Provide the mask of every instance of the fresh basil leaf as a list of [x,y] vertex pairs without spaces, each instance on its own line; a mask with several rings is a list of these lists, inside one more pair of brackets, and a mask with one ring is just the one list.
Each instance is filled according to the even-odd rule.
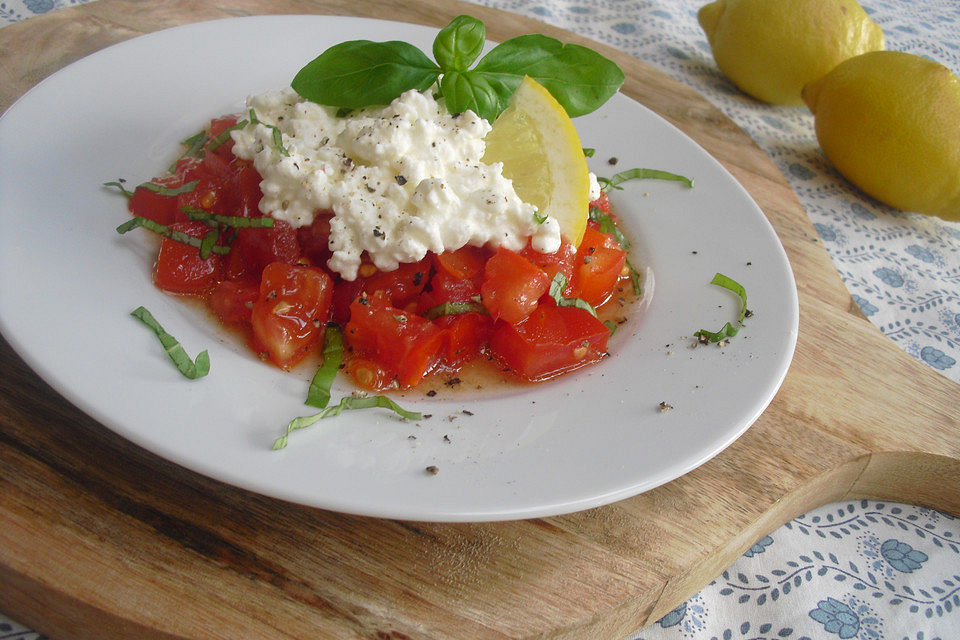
[[605,320],[603,323],[608,329],[610,336],[613,336],[620,326],[615,322],[611,320]]
[[583,150],[585,157],[592,157],[595,155],[596,149],[594,148],[583,148]]
[[103,183],[103,186],[116,188],[126,197],[129,199],[133,196],[133,192],[126,189],[125,184],[126,181],[121,178],[116,181],[107,182]]
[[485,41],[485,25],[479,20],[469,15],[460,15],[455,18],[439,32],[433,44],[433,56],[444,72],[466,70],[473,62],[481,52]]
[[579,298],[568,298],[563,296],[563,292],[566,288],[567,284],[567,278],[562,272],[558,272],[550,283],[549,294],[555,301],[558,306],[568,306],[578,308],[588,312],[595,317],[598,317],[595,309],[587,302]]
[[317,414],[295,418],[287,425],[285,433],[274,441],[271,449],[278,450],[287,446],[289,436],[293,431],[308,427],[322,419],[339,415],[345,410],[355,410],[378,407],[392,410],[401,417],[410,420],[419,420],[423,417],[421,413],[404,410],[389,397],[382,395],[364,397],[350,396],[343,397],[337,405],[327,407]]
[[435,83],[440,73],[440,68],[415,46],[401,41],[375,42],[364,40],[355,40],[342,43],[329,48],[299,71],[292,82],[293,89],[304,98],[325,105],[353,108],[387,104],[406,91],[412,89],[423,91]]
[[207,151],[213,151],[215,150],[227,142],[231,137],[231,131],[238,130],[245,128],[248,124],[247,120],[240,120],[239,122],[225,129],[215,137],[210,140],[206,147]]
[[[117,227],[116,231],[122,235],[134,229],[141,227],[159,235],[181,243],[196,247],[200,250],[203,246],[203,240],[181,231],[173,229],[165,225],[162,225],[150,219],[138,216],[133,218]],[[215,245],[211,249],[211,253],[222,254],[226,254],[230,250],[229,246]]]
[[146,182],[139,185],[138,186],[162,196],[173,197],[185,193],[193,192],[199,180],[196,180],[185,183],[178,187],[173,188],[151,182]]
[[652,169],[640,168],[634,168],[616,174],[612,177],[608,179],[598,177],[598,182],[601,183],[603,191],[607,192],[611,189],[623,189],[618,185],[629,180],[652,179],[669,180],[682,182],[691,188],[694,186],[693,180],[684,176],[665,171]]
[[544,86],[565,109],[570,117],[584,115],[597,109],[617,91],[625,80],[625,75],[615,63],[589,48],[574,44],[565,44],[558,40],[541,34],[527,34],[510,39],[498,45],[480,60],[473,71],[483,74],[491,84],[496,77],[498,86],[507,87],[511,95],[525,76],[529,76]]
[[170,358],[182,375],[190,379],[197,379],[208,374],[210,365],[208,353],[205,349],[197,355],[195,362],[191,360],[176,338],[167,333],[150,312],[142,306],[130,313],[154,332]]
[[448,110],[452,113],[462,113],[468,110],[472,111],[491,123],[508,105],[514,89],[501,84],[499,78],[493,77],[488,77],[473,70],[447,72],[441,77],[440,85]]
[[205,222],[212,226],[215,224],[237,228],[272,228],[274,225],[274,219],[269,216],[253,217],[229,216],[211,213],[199,208],[187,206],[180,209],[185,216],[192,220]]
[[744,287],[733,279],[720,273],[716,273],[710,283],[728,289],[734,293],[739,297],[741,304],[737,320],[737,326],[733,326],[729,321],[717,332],[712,332],[708,330],[702,329],[694,333],[699,339],[711,342],[719,342],[723,339],[736,336],[743,324],[747,311],[747,295]]
[[323,351],[323,362],[311,381],[305,404],[321,409],[326,408],[331,396],[330,391],[333,381],[340,367],[344,350],[341,330],[335,326],[328,326],[325,331]]

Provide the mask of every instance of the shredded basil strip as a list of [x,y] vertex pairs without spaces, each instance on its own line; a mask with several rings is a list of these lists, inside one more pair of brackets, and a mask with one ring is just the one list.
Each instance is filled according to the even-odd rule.
[[215,137],[210,140],[206,147],[208,151],[213,151],[221,146],[229,140],[232,131],[242,129],[248,124],[247,120],[241,120],[234,125],[227,128]]
[[133,196],[133,192],[126,189],[123,178],[116,181],[106,182],[102,185],[108,187],[113,187],[119,189],[122,194],[129,199]]
[[202,157],[204,154],[204,146],[206,145],[208,138],[208,134],[206,130],[201,130],[192,136],[182,141],[181,144],[187,148],[181,156],[182,157]]
[[548,216],[546,215],[542,215],[538,212],[534,212],[533,217],[536,223],[538,224],[542,224],[547,220]]
[[326,408],[331,397],[330,390],[334,379],[340,367],[343,355],[343,343],[341,331],[338,327],[330,325],[326,328],[322,353],[323,357],[323,362],[311,381],[305,404],[321,409]]
[[609,331],[611,336],[613,336],[620,326],[612,320],[607,320],[602,323],[609,329]]
[[379,407],[389,409],[405,419],[412,420],[419,420],[423,417],[421,413],[404,410],[398,404],[388,397],[383,395],[366,397],[349,396],[343,397],[337,405],[327,407],[322,411],[314,415],[295,418],[287,425],[285,434],[274,441],[272,449],[276,451],[287,446],[289,436],[293,431],[308,427],[325,418],[339,416],[344,410],[355,410]]
[[[163,237],[192,246],[202,249],[203,245],[203,240],[185,233],[160,224],[150,219],[137,216],[115,228],[121,235],[131,230],[141,227],[153,232]],[[230,249],[228,246],[216,245],[211,248],[211,252],[222,255],[228,253]]]
[[276,125],[269,124],[262,121],[258,118],[253,107],[249,111],[250,124],[260,124],[272,130],[272,141],[274,146],[280,154],[286,157],[290,156],[289,151],[283,146],[282,133]]
[[619,172],[609,179],[597,177],[602,189],[605,193],[612,189],[623,189],[618,185],[629,180],[654,179],[677,181],[685,183],[688,187],[692,188],[694,184],[692,179],[676,174],[661,170],[641,168],[635,168]]
[[488,311],[483,305],[478,302],[448,302],[429,308],[424,315],[427,319],[432,320],[445,315],[453,315],[469,313],[478,313],[484,315],[489,315]]
[[716,273],[710,283],[727,289],[733,292],[740,298],[741,306],[737,320],[737,326],[733,326],[729,321],[717,333],[702,329],[693,334],[698,337],[703,337],[712,342],[718,342],[726,338],[735,336],[743,325],[747,309],[747,295],[744,287],[734,280],[720,273]]
[[176,338],[167,333],[150,312],[141,305],[130,314],[154,331],[168,355],[182,375],[190,379],[200,378],[208,374],[210,365],[208,353],[205,349],[197,355],[195,362],[191,360]]
[[627,267],[634,294],[639,297],[643,294],[642,280],[641,275],[637,269],[631,264],[627,257],[625,263]]
[[170,197],[192,192],[195,188],[199,181],[198,179],[190,182],[185,183],[179,187],[173,188],[168,187],[151,182],[146,182],[139,185],[138,186],[163,196],[168,196]]
[[583,148],[583,152],[586,158],[587,157],[592,157],[594,156],[596,151],[595,148]]
[[579,298],[567,298],[563,296],[563,292],[567,285],[567,278],[562,272],[558,272],[554,277],[550,285],[549,294],[556,302],[558,306],[566,306],[578,308],[588,312],[595,317],[598,317],[595,309],[587,302]]
[[270,228],[274,226],[274,219],[268,216],[251,218],[235,216],[227,216],[211,213],[195,207],[185,207],[180,210],[191,220],[218,223],[222,225],[237,228]]

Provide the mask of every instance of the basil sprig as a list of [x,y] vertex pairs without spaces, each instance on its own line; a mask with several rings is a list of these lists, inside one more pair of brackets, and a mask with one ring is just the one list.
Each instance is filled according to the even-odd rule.
[[181,374],[190,379],[196,379],[207,375],[210,367],[208,352],[204,350],[197,355],[195,362],[191,360],[177,339],[167,333],[150,312],[141,305],[130,314],[136,318],[152,330],[155,334],[168,355]]
[[720,273],[716,273],[710,284],[716,285],[727,289],[735,293],[740,299],[741,304],[736,326],[728,322],[718,332],[713,332],[703,329],[698,331],[693,334],[701,340],[715,343],[736,335],[742,326],[747,313],[747,295],[744,287],[733,279]]
[[485,37],[485,26],[479,19],[461,14],[439,32],[433,44],[435,62],[413,45],[399,41],[377,42],[366,40],[349,41],[331,47],[301,69],[293,79],[292,86],[302,97],[321,104],[351,109],[387,104],[406,91],[413,89],[424,91],[436,84],[451,114],[471,110],[492,123],[509,102],[510,98],[525,76],[529,76],[547,88],[572,118],[592,112],[617,91],[626,77],[614,62],[587,47],[571,44],[540,34],[527,34],[507,40],[495,47],[470,68],[482,50]]

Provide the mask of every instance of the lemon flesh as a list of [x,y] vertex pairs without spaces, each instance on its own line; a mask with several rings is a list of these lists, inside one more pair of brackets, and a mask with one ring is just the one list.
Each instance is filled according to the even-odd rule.
[[856,55],[885,48],[882,29],[872,21],[856,0],[716,0],[698,10],[698,19],[708,39],[717,65],[726,77],[746,93],[766,103],[788,105],[802,105],[801,92],[804,85],[821,77],[842,61]]
[[903,210],[935,215],[950,220],[960,220],[960,79],[943,65],[917,55],[893,51],[867,53],[845,61],[825,76],[804,88],[803,97],[814,116],[816,136],[826,157],[841,174],[867,194],[884,203]]
[[544,87],[526,76],[513,95],[510,104],[498,117],[484,140],[486,145],[483,160],[486,164],[502,163],[504,176],[511,180],[518,197],[537,208],[539,215],[553,217],[558,223],[562,236],[575,246],[579,245],[587,223],[590,185],[587,163],[577,131],[565,110]]

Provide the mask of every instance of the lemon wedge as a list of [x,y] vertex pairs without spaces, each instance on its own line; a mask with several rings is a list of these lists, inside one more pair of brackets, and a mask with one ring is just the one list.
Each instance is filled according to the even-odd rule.
[[563,107],[543,86],[526,76],[513,95],[509,105],[494,122],[491,130],[485,137],[485,153],[482,161],[488,164],[503,163],[503,175],[511,180],[518,196],[524,201],[535,206],[541,216],[550,216],[558,222],[562,236],[575,246],[580,244],[588,219],[589,193],[589,172],[581,143],[573,123]]

